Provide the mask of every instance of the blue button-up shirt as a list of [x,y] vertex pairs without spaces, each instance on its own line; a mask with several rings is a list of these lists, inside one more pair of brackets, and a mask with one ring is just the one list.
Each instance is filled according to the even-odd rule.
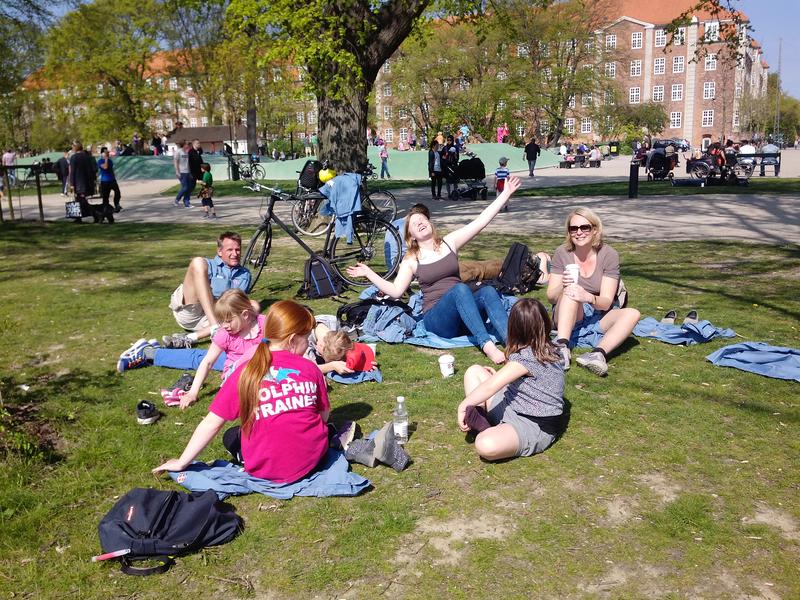
[[213,297],[218,299],[224,292],[230,289],[240,289],[245,292],[249,290],[251,279],[251,274],[247,268],[240,266],[231,267],[225,264],[219,256],[206,259],[208,269],[209,281]]

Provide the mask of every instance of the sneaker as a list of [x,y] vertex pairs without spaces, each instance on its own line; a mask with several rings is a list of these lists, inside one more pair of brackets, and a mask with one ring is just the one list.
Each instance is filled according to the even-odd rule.
[[137,404],[136,411],[138,424],[143,425],[148,425],[153,423],[160,418],[160,414],[153,403],[146,400],[142,400]]
[[215,214],[213,214],[209,217],[212,219],[216,219],[220,218]]
[[174,206],[178,207],[182,207],[183,206],[182,202],[178,199],[177,198],[174,202]]
[[185,208],[187,208],[191,209],[196,207],[196,205],[188,204],[184,204]]
[[169,388],[173,390],[179,389],[187,393],[191,389],[194,379],[194,375],[185,371],[181,376],[175,383]]
[[134,351],[120,357],[117,364],[117,372],[122,373],[128,370],[144,367],[149,365],[151,361],[145,356],[145,349],[153,347],[152,344],[146,343]]
[[209,218],[209,217],[208,213],[203,213],[202,218],[207,218],[205,219]]
[[576,359],[576,363],[593,373],[600,376],[605,376],[608,371],[608,366],[605,358],[601,352],[594,351],[582,355]]
[[120,354],[120,358],[126,357],[136,353],[141,350],[144,346],[148,345],[148,341],[142,338],[132,344],[127,350]]
[[180,333],[176,333],[171,335],[162,337],[162,347],[167,348],[177,349],[184,348],[191,348],[195,341],[188,337],[188,334]]
[[571,357],[571,353],[570,349],[566,346],[559,346],[559,350],[561,354],[563,362],[563,370],[567,372],[570,368]]
[[346,452],[356,433],[356,423],[351,421],[346,421],[337,427],[329,423],[329,446]]

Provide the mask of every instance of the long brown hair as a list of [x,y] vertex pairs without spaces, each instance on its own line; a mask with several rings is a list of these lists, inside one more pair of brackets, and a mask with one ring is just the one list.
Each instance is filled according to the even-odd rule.
[[558,362],[561,358],[555,345],[550,339],[552,324],[546,309],[538,300],[531,298],[522,298],[515,303],[509,315],[506,351],[506,357],[525,348],[530,347],[534,356],[539,362],[548,363]]
[[[258,402],[258,398],[261,381],[269,372],[272,360],[269,340],[259,344],[254,354],[243,371],[238,384],[239,402],[239,415],[243,435],[249,434],[254,419],[254,415]],[[291,335],[309,335],[315,324],[315,320],[309,310],[297,303],[290,300],[282,300],[271,305],[266,315],[264,331],[265,338],[280,344],[285,343]]]
[[442,241],[441,237],[438,233],[435,226],[430,219],[430,212],[427,206],[421,203],[417,203],[411,207],[405,218],[404,229],[404,237],[407,247],[407,254],[415,257],[419,257],[419,246],[417,241],[411,237],[409,228],[410,218],[415,214],[421,214],[429,221],[435,246],[438,248]]

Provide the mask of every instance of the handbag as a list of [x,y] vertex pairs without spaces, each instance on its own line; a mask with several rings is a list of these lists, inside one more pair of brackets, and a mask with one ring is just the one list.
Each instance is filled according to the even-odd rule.
[[65,202],[65,212],[66,218],[82,218],[83,216],[80,201],[75,200]]

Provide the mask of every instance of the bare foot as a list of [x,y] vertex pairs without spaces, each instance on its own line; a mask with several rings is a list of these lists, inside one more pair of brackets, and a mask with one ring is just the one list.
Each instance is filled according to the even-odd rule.
[[483,351],[492,362],[496,364],[502,364],[506,362],[506,358],[503,352],[496,346],[494,342],[488,341],[482,348]]

